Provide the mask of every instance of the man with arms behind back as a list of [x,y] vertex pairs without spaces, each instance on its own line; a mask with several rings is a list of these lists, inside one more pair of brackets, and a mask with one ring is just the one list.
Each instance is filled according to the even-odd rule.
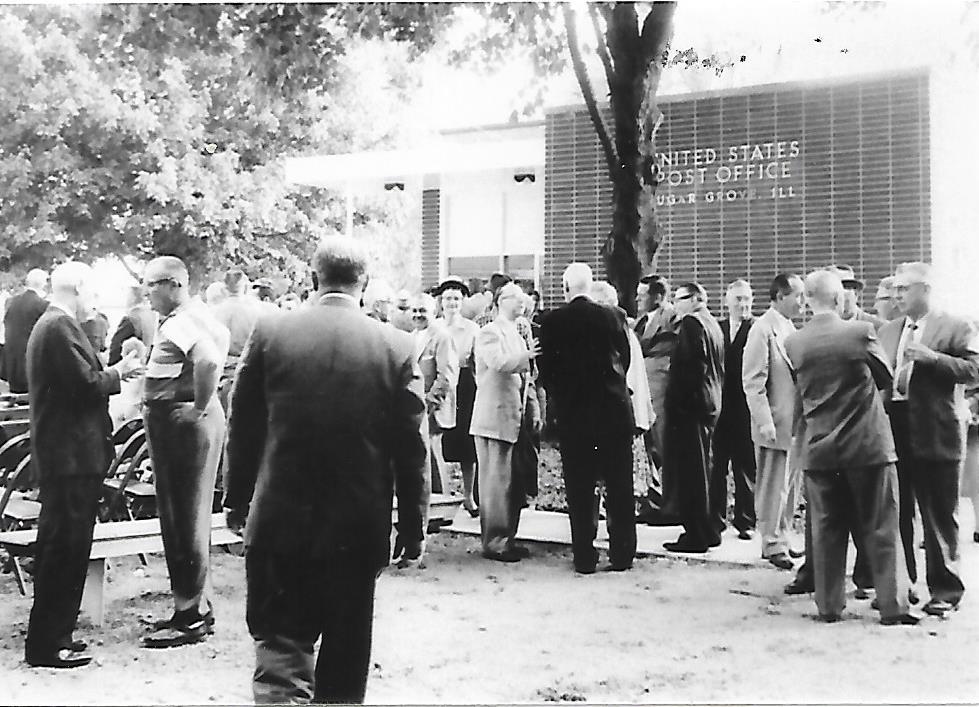
[[[366,253],[352,238],[334,237],[324,240],[314,255],[319,285],[318,304],[259,321],[244,352],[231,396],[224,505],[231,529],[240,529],[246,516],[247,623],[257,651],[253,685],[256,702],[363,702],[370,657],[375,583],[380,570],[388,564],[393,491],[396,485],[398,498],[398,543],[408,560],[420,558],[423,548],[422,518],[429,504],[425,484],[427,452],[421,429],[425,410],[421,377],[410,336],[362,314],[359,303],[366,276]],[[313,645],[321,637],[319,655],[314,667]]]

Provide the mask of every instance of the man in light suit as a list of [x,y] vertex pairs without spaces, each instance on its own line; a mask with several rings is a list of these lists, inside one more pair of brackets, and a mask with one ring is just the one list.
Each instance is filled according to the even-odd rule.
[[793,421],[795,406],[795,387],[792,370],[784,345],[786,338],[796,332],[792,319],[799,316],[802,310],[803,281],[795,274],[780,274],[773,279],[769,291],[771,304],[768,310],[756,320],[748,334],[741,373],[744,390],[751,417],[751,436],[755,446],[757,465],[755,484],[755,504],[758,530],[762,537],[762,557],[781,569],[792,569],[787,536],[793,518],[794,504],[789,502],[793,484],[787,458],[793,441]]
[[632,436],[635,424],[626,378],[631,357],[624,316],[619,310],[602,306],[591,300],[592,275],[590,267],[583,263],[571,263],[562,277],[567,304],[548,313],[541,323],[541,353],[537,360],[540,378],[547,392],[548,408],[556,424],[566,488],[575,571],[584,574],[596,572],[598,554],[594,547],[598,520],[596,487],[599,480],[605,480],[609,541],[609,570],[622,571],[632,568],[636,547],[636,538],[632,475]]
[[674,305],[680,320],[677,345],[672,355],[665,405],[666,423],[664,473],[664,495],[669,499],[675,499],[676,505],[667,507],[668,511],[678,513],[685,530],[675,542],[663,543],[666,549],[673,552],[702,553],[720,544],[720,536],[710,514],[709,483],[712,436],[721,410],[724,372],[724,340],[719,324],[707,309],[705,289],[697,283],[690,281],[675,290]]
[[637,301],[642,313],[634,328],[642,349],[653,406],[656,417],[651,433],[647,438],[647,448],[651,454],[651,460],[658,465],[662,465],[664,402],[671,356],[677,340],[678,317],[670,300],[670,287],[667,279],[654,275],[643,277],[637,289]]
[[80,667],[92,661],[84,642],[72,639],[80,605],[104,474],[112,458],[111,424],[108,412],[108,397],[120,391],[120,381],[135,373],[141,367],[135,351],[105,370],[78,323],[94,314],[93,273],[87,265],[71,262],[57,266],[52,275],[52,301],[46,312],[40,317],[27,340],[26,357],[30,402],[32,461],[40,481],[41,500],[34,579],[34,600],[27,632],[25,656],[29,665],[62,668]]
[[529,350],[514,321],[522,309],[523,292],[518,285],[509,282],[499,290],[497,318],[480,329],[475,342],[476,376],[476,394],[469,432],[474,436],[479,472],[480,519],[483,557],[504,562],[517,562],[528,554],[526,549],[515,544],[520,512],[527,491],[513,473],[513,450],[518,438],[525,408],[529,401],[533,427],[539,432],[540,417],[536,396],[530,393],[530,362],[538,353],[536,346]]
[[[320,290],[314,295],[319,303],[259,321],[245,349],[231,393],[224,506],[230,528],[245,530],[248,626],[257,648],[253,687],[256,702],[363,702],[370,660],[375,584],[381,569],[389,563],[392,502],[396,487],[398,502],[398,542],[407,561],[420,559],[424,546],[422,519],[429,504],[425,490],[426,448],[421,429],[425,410],[421,378],[409,335],[362,314],[359,303],[366,276],[366,251],[354,239],[338,236],[324,239],[314,255]],[[318,659],[314,661],[313,647],[321,639]]]
[[837,275],[840,279],[844,288],[844,302],[841,316],[845,320],[851,320],[869,322],[878,330],[883,324],[884,320],[862,309],[859,304],[865,286],[864,282],[856,278],[853,268],[847,265],[833,265],[826,269]]
[[749,283],[744,280],[736,280],[729,285],[725,297],[725,305],[729,315],[719,322],[724,339],[724,369],[731,375],[725,375],[722,388],[722,404],[712,442],[712,474],[710,480],[710,505],[717,532],[722,533],[727,523],[727,478],[729,467],[734,480],[734,501],[732,525],[738,532],[739,539],[746,540],[752,539],[756,521],[754,494],[756,466],[751,436],[750,414],[740,374],[745,346],[754,321],[752,314],[753,293]]
[[878,389],[888,388],[892,376],[870,322],[842,321],[843,285],[833,272],[815,271],[806,277],[805,293],[814,317],[800,330],[786,338],[785,348],[796,376],[805,424],[803,447],[807,496],[810,505],[815,598],[821,621],[838,622],[845,606],[844,588],[848,533],[852,523],[859,525],[853,532],[862,536],[869,554],[882,625],[917,624],[918,618],[908,613],[906,567],[899,546],[896,458],[891,431]]
[[925,544],[926,577],[931,599],[923,608],[929,614],[944,616],[957,607],[965,590],[958,569],[958,523],[955,515],[959,493],[959,470],[965,450],[965,426],[962,384],[973,385],[979,381],[979,341],[974,327],[965,319],[936,310],[930,305],[933,277],[929,264],[918,262],[903,264],[896,275],[895,288],[896,302],[904,316],[885,324],[880,331],[881,343],[896,374],[888,406],[889,415],[897,446],[901,509],[901,533],[911,581],[917,580],[913,526],[915,496],[921,513]]

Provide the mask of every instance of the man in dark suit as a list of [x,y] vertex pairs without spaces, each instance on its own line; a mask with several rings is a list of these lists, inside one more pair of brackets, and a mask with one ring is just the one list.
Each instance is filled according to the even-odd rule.
[[45,298],[48,276],[44,270],[33,269],[27,274],[25,291],[11,298],[8,302],[4,320],[6,339],[3,352],[1,377],[8,382],[11,393],[28,393],[28,378],[26,368],[26,352],[28,339],[35,324],[49,306]]
[[[245,349],[231,394],[224,505],[230,528],[245,530],[247,587],[247,623],[257,649],[253,693],[258,703],[301,701],[360,703],[364,700],[370,657],[375,583],[381,569],[389,563],[392,502],[396,487],[398,500],[397,549],[404,548],[404,562],[419,560],[424,547],[422,519],[429,503],[426,491],[427,451],[422,430],[425,408],[421,376],[409,335],[364,315],[358,306],[366,277],[366,253],[355,240],[340,236],[324,239],[314,255],[319,285],[316,304],[259,321]],[[313,645],[322,639],[314,669]]]
[[[664,496],[675,500],[676,507],[666,509],[677,514],[685,530],[676,541],[665,543],[664,548],[674,552],[702,553],[720,544],[720,536],[711,514],[709,492],[711,443],[721,409],[724,372],[724,338],[720,327],[706,307],[707,292],[697,283],[690,281],[675,290],[674,306],[680,319],[677,344],[672,357],[665,404],[666,423],[664,473]],[[671,484],[676,490],[675,494],[670,491]]]
[[748,333],[755,319],[751,314],[753,295],[749,282],[737,280],[728,285],[725,301],[729,316],[719,323],[724,339],[724,369],[726,373],[722,390],[722,404],[713,438],[713,462],[710,483],[710,507],[718,535],[725,529],[727,518],[727,478],[729,466],[734,479],[734,503],[732,524],[741,540],[751,540],[755,526],[754,491],[756,465],[751,433],[751,419],[740,374]]
[[621,311],[594,303],[588,295],[592,285],[592,271],[585,263],[573,263],[565,270],[563,281],[567,304],[548,313],[542,320],[538,376],[546,390],[550,416],[556,425],[566,489],[575,570],[586,575],[595,572],[598,556],[593,544],[597,531],[597,482],[604,479],[606,491],[606,512],[610,539],[609,558],[611,570],[622,571],[632,567],[636,546],[636,537],[632,477],[632,437],[635,425],[626,377],[630,359],[630,351],[625,319]]
[[892,376],[870,322],[841,320],[844,287],[834,272],[816,270],[805,279],[805,294],[814,317],[800,330],[787,337],[784,345],[795,373],[804,424],[802,456],[812,532],[812,563],[814,571],[815,599],[821,621],[838,622],[846,603],[844,590],[848,529],[861,536],[869,555],[882,625],[915,624],[919,618],[908,614],[907,573],[903,556],[898,550],[897,489],[894,443],[879,390],[889,387]]
[[86,574],[98,502],[101,494],[103,477],[112,457],[111,424],[108,412],[108,395],[119,392],[121,381],[139,368],[135,352],[105,371],[78,323],[94,314],[91,270],[87,265],[71,262],[58,266],[52,275],[52,302],[33,329],[26,350],[30,403],[32,462],[40,482],[41,510],[39,520],[34,582],[34,601],[30,616],[25,649],[25,658],[30,665],[63,668],[79,667],[92,661],[84,642],[72,640]]
[[931,305],[932,275],[930,265],[921,262],[903,264],[896,275],[895,288],[896,302],[903,316],[884,325],[880,330],[881,343],[895,372],[895,380],[888,404],[889,417],[897,446],[901,536],[912,584],[917,580],[913,526],[915,496],[920,510],[925,542],[926,578],[931,598],[923,609],[929,614],[944,616],[957,607],[965,590],[958,569],[958,524],[955,513],[959,494],[959,470],[965,451],[965,410],[962,384],[973,385],[979,381],[979,340],[974,329],[967,320],[934,309]]

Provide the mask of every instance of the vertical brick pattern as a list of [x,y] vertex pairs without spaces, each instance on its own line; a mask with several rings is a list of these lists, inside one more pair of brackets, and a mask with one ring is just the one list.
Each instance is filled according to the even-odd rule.
[[[656,270],[674,282],[696,279],[709,289],[711,309],[720,314],[724,286],[736,278],[748,278],[756,292],[756,309],[764,309],[768,284],[777,271],[805,272],[830,263],[848,263],[868,285],[863,306],[871,306],[876,282],[903,261],[931,258],[928,74],[920,71],[867,79],[856,79],[816,84],[791,84],[743,88],[700,97],[668,99],[659,104],[665,118],[658,135],[657,153],[691,152],[686,161],[680,154],[662,168],[665,181],[657,192],[657,214],[663,240],[656,257]],[[560,302],[562,269],[574,259],[589,262],[602,276],[599,249],[610,227],[611,190],[598,143],[584,107],[550,112],[546,119],[545,248],[542,285],[547,307]],[[765,152],[798,140],[798,155],[757,159],[729,159],[729,148],[760,145]],[[757,169],[776,162],[773,174],[720,181],[717,169],[753,166]],[[712,164],[691,165],[692,151],[711,148],[719,154]],[[707,169],[687,182],[688,170]],[[787,175],[780,172],[782,162],[789,163]]]
[[422,231],[421,254],[421,276],[422,288],[426,289],[439,283],[440,273],[440,189],[425,189],[422,193]]

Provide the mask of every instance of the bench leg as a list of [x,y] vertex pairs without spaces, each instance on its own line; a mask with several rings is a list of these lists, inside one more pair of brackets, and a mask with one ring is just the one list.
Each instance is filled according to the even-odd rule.
[[94,626],[102,626],[104,617],[104,592],[106,561],[102,559],[94,559],[89,561],[88,570],[86,576],[80,610],[88,616]]
[[9,557],[18,587],[21,595],[26,597],[26,584],[22,569],[16,556],[11,555]]

